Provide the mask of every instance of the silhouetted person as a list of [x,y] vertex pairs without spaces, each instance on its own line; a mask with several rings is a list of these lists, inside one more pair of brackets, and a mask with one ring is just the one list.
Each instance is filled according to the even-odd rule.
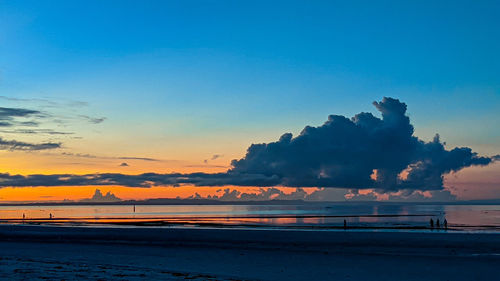
[[52,213],[49,214],[49,215],[50,220],[51,219],[53,218]]
[[24,224],[25,218],[25,213],[23,213],[23,220],[22,220]]
[[439,228],[440,228],[440,223],[438,218],[436,222],[436,227]]
[[433,228],[434,228],[434,222],[432,218],[430,220],[430,227]]
[[449,228],[448,227],[448,224],[446,219],[445,217],[443,224],[445,229]]
[[344,220],[344,229],[348,228],[347,227],[347,223],[345,219]]

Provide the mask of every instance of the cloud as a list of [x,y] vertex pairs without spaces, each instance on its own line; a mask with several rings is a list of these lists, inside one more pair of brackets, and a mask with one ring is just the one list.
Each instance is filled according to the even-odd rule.
[[345,198],[350,201],[375,201],[378,199],[377,194],[376,192],[372,191],[371,191],[367,193],[360,193],[358,190],[354,189],[355,190],[350,190],[350,192],[349,193],[345,195]]
[[128,160],[134,160],[151,161],[155,162],[158,161],[163,161],[161,160],[152,158],[142,157],[117,157],[117,159]]
[[75,153],[67,152],[62,152],[61,155],[68,156],[84,158],[99,158],[99,157],[94,155],[88,154]]
[[388,200],[391,201],[398,201],[405,202],[403,201],[412,202],[445,202],[454,201],[458,198],[448,190],[435,190],[429,191],[425,193],[421,191],[417,190],[412,190],[410,191],[401,192],[398,194],[393,194],[389,195]]
[[38,126],[39,123],[31,120],[29,121],[17,121],[17,118],[24,118],[35,117],[39,118],[45,116],[45,114],[37,110],[26,109],[22,108],[14,108],[0,107],[0,127],[24,126]]
[[0,137],[0,150],[12,150],[29,151],[46,150],[59,148],[61,147],[61,143],[46,142],[47,143],[39,143],[37,144],[24,142],[13,140],[5,140]]
[[209,161],[212,161],[222,157],[224,156],[220,154],[215,154],[209,159],[205,159],[204,162],[206,164],[208,164]]
[[[25,118],[32,117],[49,119],[53,122],[58,123],[64,123],[69,120],[69,121],[77,119],[83,119],[93,124],[98,124],[103,122],[108,118],[104,117],[93,117],[81,114],[78,115],[74,114],[67,114],[61,115],[52,113],[44,112],[37,110],[21,108],[14,108],[0,107],[0,126],[7,127],[16,125],[19,126],[38,126],[39,122],[34,121],[16,122],[14,118]],[[80,101],[74,101],[70,100],[64,101],[63,99],[54,101],[46,99],[23,99],[0,96],[1,99],[12,102],[20,103],[36,103],[38,107],[57,109],[64,109],[88,106],[88,103]],[[73,108],[71,112],[75,112]]]
[[[163,161],[167,161],[153,158],[141,157],[126,157],[122,156],[118,157],[106,156],[100,156],[89,154],[75,153],[67,152],[63,152],[60,154],[67,156],[84,158],[101,159],[109,159],[128,160],[132,160],[149,161],[156,162]],[[171,160],[169,161],[173,161],[175,160]]]
[[96,189],[94,195],[89,199],[84,199],[79,201],[84,202],[114,202],[121,201],[121,199],[115,196],[113,193],[109,192],[107,192],[104,196],[102,193],[99,189]]
[[0,119],[7,119],[13,117],[25,117],[37,114],[41,114],[41,112],[36,110],[25,109],[21,108],[12,108],[0,107]]
[[335,188],[321,188],[311,193],[307,198],[307,200],[316,201],[342,201],[346,200],[346,199],[345,195],[349,193],[349,189]]
[[35,103],[38,105],[42,104],[45,107],[59,107],[63,108],[72,107],[83,107],[88,106],[88,102],[71,100],[67,100],[63,98],[57,98],[56,100],[43,98],[17,98],[4,96],[0,96],[0,100],[1,99],[12,102],[21,103]]
[[[76,107],[88,106],[86,102],[67,100],[61,98],[56,100],[42,99],[28,99],[0,96],[0,100],[15,104],[17,107],[0,107],[0,132],[5,134],[26,135],[49,135],[58,140],[39,144],[34,144],[21,139],[19,141],[20,136],[14,137],[18,140],[8,141],[2,139],[0,143],[0,149],[33,151],[57,148],[61,147],[60,139],[75,134],[73,133],[60,131],[60,127],[68,127],[67,123],[84,120],[94,124],[102,123],[107,118],[103,117],[99,118],[90,117],[86,115],[78,115],[75,111]],[[38,109],[24,108],[25,103]],[[18,104],[23,104],[18,108]]]
[[241,192],[235,189],[231,189],[227,188],[225,190],[224,188],[224,193],[220,196],[213,196],[212,199],[218,199],[224,201],[236,201],[240,199]]
[[[69,132],[65,132],[57,131],[50,129],[15,129],[13,130],[0,130],[1,133],[16,134],[34,135],[38,134],[53,135],[72,135],[75,133]],[[2,126],[0,123],[0,127]]]
[[98,124],[103,122],[108,118],[104,117],[96,118],[97,117],[92,117],[85,115],[80,115],[78,116],[84,119],[93,124]]
[[58,175],[18,175],[0,174],[0,186],[40,186],[117,185],[136,187],[191,185],[200,186],[252,186],[267,187],[278,186],[365,189],[370,188],[380,192],[394,192],[400,190],[443,190],[443,175],[452,172],[456,172],[466,167],[487,165],[499,157],[480,157],[468,147],[459,147],[447,150],[437,134],[431,142],[426,142],[413,135],[414,129],[406,113],[407,105],[396,99],[385,98],[381,101],[373,103],[383,118],[379,118],[369,113],[360,113],[351,118],[331,114],[323,125],[316,127],[306,126],[296,138],[290,132],[283,135],[275,142],[251,145],[242,159],[231,161],[232,168],[222,173],[194,173],[184,174],[178,173],[166,174],[148,173],[137,175],[129,175],[114,173],[79,175],[64,174]]
[[414,129],[405,113],[408,106],[396,99],[385,98],[380,102],[373,102],[374,106],[382,113],[382,119],[378,118],[369,113],[360,113],[351,118],[337,115],[330,115],[325,123],[318,127],[306,126],[298,136],[294,137],[289,133],[282,135],[278,141],[264,144],[254,144],[249,147],[244,158],[232,161],[233,168],[229,172],[247,175],[260,175],[265,178],[275,177],[278,185],[296,187],[333,187],[356,188],[375,188],[385,190],[411,189],[432,190],[443,188],[443,175],[474,165],[487,165],[495,159],[488,157],[480,157],[469,148],[465,147],[446,150],[438,135],[430,142],[426,142],[413,135]]
[[204,199],[200,194],[196,193],[195,194],[188,197],[185,199]]
[[198,164],[193,164],[191,165],[186,165],[183,167],[194,168],[227,168],[225,169],[230,168],[230,166],[222,165],[202,164],[204,165]]
[[47,100],[39,99],[29,99],[17,98],[4,96],[0,96],[0,100],[1,99],[9,101],[22,102],[40,101],[45,101]]
[[351,189],[329,188],[316,189],[315,191],[308,193],[303,188],[297,188],[292,192],[285,193],[282,189],[272,187],[270,188],[260,188],[259,190],[251,192],[243,192],[233,188],[226,188],[223,190],[217,190],[217,192],[222,192],[222,194],[210,195],[203,197],[198,194],[189,197],[186,199],[209,199],[225,201],[254,201],[277,200],[293,200],[316,201],[328,201],[332,202],[353,201],[383,201],[387,200],[393,202],[448,202],[456,200],[456,196],[447,190],[436,190],[423,192],[415,190],[411,190],[382,194],[372,190],[367,190],[363,192]]
[[277,182],[274,177],[266,178],[261,175],[242,175],[227,173],[217,173],[213,174],[201,173],[192,173],[188,174],[176,173],[167,174],[147,173],[136,175],[131,175],[116,173],[87,174],[83,175],[67,174],[60,174],[44,175],[40,174],[28,175],[12,175],[4,173],[0,175],[0,187],[14,186],[19,187],[44,186],[60,186],[119,185],[130,187],[174,186],[183,185],[208,186],[223,186],[227,185],[250,186],[254,186],[267,182],[267,186],[273,186]]
[[416,190],[407,190],[398,192],[390,193],[386,196],[373,190],[365,192],[361,192],[355,189],[326,188],[318,189],[308,194],[303,188],[297,188],[292,192],[286,193],[280,189],[272,187],[273,188],[261,188],[256,192],[240,192],[233,189],[227,188],[223,190],[223,194],[218,196],[211,196],[210,199],[214,199],[236,201],[251,201],[274,200],[293,200],[316,201],[384,201],[386,200],[396,202],[448,202],[456,200],[456,196],[448,190],[436,190],[423,192]]

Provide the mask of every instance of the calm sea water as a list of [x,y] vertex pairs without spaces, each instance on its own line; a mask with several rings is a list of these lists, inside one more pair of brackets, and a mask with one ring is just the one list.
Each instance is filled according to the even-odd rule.
[[[117,225],[166,227],[268,227],[335,230],[343,227],[344,219],[349,227],[368,230],[420,230],[427,231],[430,219],[443,221],[447,220],[449,230],[500,232],[500,205],[423,205],[405,204],[401,205],[385,204],[326,204],[284,205],[121,205],[59,206],[0,206],[0,223],[25,223],[58,224],[72,225],[76,224],[95,225],[108,224]],[[26,218],[23,222],[23,213]]]

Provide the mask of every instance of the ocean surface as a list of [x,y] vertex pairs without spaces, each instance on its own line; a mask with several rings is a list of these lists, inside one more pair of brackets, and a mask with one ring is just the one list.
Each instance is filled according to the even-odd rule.
[[[20,224],[75,225],[98,226],[107,225],[121,226],[180,227],[231,227],[301,229],[340,230],[344,229],[344,219],[348,229],[354,229],[370,231],[444,231],[443,222],[447,220],[448,231],[496,232],[500,234],[500,205],[466,205],[392,204],[321,203],[317,204],[282,205],[126,205],[72,205],[50,206],[0,206],[0,223]],[[430,228],[430,219],[434,220],[434,229]],[[440,228],[435,227],[438,219],[440,223]]]

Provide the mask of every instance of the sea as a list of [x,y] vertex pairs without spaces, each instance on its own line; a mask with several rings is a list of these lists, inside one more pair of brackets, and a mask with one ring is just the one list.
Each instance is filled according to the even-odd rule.
[[391,231],[480,232],[500,233],[500,205],[409,204],[345,203],[303,203],[305,204],[239,205],[101,205],[11,206],[0,206],[0,224],[27,224],[100,227],[165,227],[198,228],[202,227],[215,228],[247,228],[340,231],[347,230],[370,231]]

